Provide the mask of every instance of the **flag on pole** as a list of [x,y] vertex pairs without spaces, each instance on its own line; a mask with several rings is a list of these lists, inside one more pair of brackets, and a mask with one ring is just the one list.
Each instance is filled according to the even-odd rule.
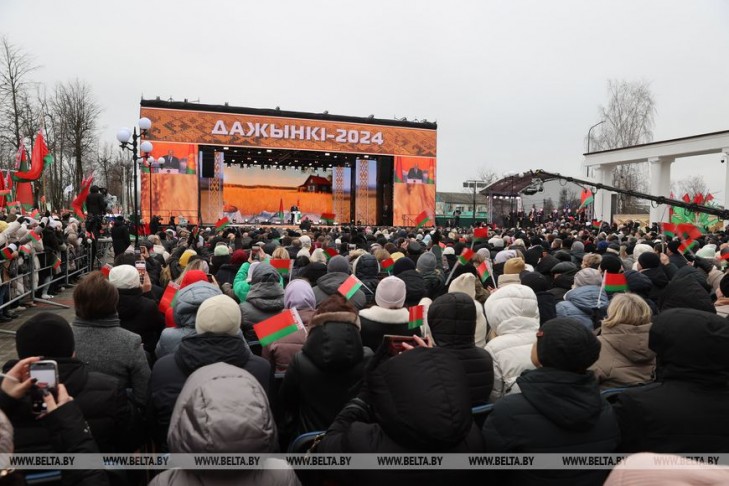
[[74,212],[78,218],[82,220],[85,219],[84,207],[85,203],[90,191],[91,184],[93,180],[93,176],[91,175],[82,180],[81,187],[78,195],[74,199],[71,204]]
[[322,213],[320,217],[321,221],[325,224],[329,225],[333,225],[336,216],[335,213]]
[[430,220],[427,210],[424,210],[416,217],[415,222],[417,227],[419,228],[425,226]]
[[605,291],[609,293],[624,292],[628,290],[627,281],[624,273],[614,273],[606,272],[604,276],[604,287]]
[[45,165],[53,163],[53,158],[50,154],[42,133],[43,132],[39,130],[32,149],[31,158],[31,166],[30,170],[24,171],[18,171],[13,175],[13,179],[17,182],[31,182],[39,179],[45,166]]
[[388,258],[380,262],[380,267],[389,274],[391,272],[394,265],[394,261],[392,258]]
[[21,245],[18,250],[20,254],[24,256],[28,256],[31,254],[31,250],[29,246],[25,245]]
[[13,252],[10,248],[6,247],[4,248],[3,248],[1,252],[3,259],[7,260],[11,260],[13,257]]
[[672,223],[663,222],[661,225],[663,233],[664,233],[666,237],[670,238],[674,238],[676,235],[678,231],[677,229],[677,225]]
[[698,227],[690,223],[681,223],[676,226],[681,237],[687,237],[691,239],[697,239],[701,237],[703,233]]
[[480,242],[488,240],[488,228],[484,227],[480,227],[482,228],[475,228],[474,231],[473,236],[474,242]]
[[682,241],[678,249],[682,254],[685,253],[691,249],[691,247],[697,243],[696,241],[690,238],[689,238]]
[[230,220],[226,217],[224,217],[220,219],[215,223],[215,228],[216,232],[224,230],[230,224]]
[[340,285],[340,287],[336,290],[348,300],[352,298],[360,288],[362,284],[355,276],[351,275]]
[[578,210],[585,208],[588,205],[593,203],[594,199],[594,197],[592,191],[588,189],[583,189],[581,192],[581,199],[580,197],[581,202],[579,208],[578,206]]
[[416,305],[408,308],[409,312],[409,316],[408,329],[415,329],[423,325],[424,305]]
[[268,261],[277,271],[279,275],[284,276],[289,274],[292,262],[292,260],[288,259],[272,259]]
[[279,210],[277,214],[279,218],[283,219],[284,215],[283,201],[281,197],[280,200]]
[[56,259],[53,264],[52,268],[55,270],[59,269],[61,265],[61,260],[60,258],[56,256]]
[[297,331],[298,328],[296,316],[292,309],[286,309],[281,313],[258,323],[253,326],[255,332],[259,339],[260,345],[266,346],[284,337]]
[[482,282],[483,283],[491,277],[490,271],[489,271],[487,262],[485,261],[484,261],[477,267],[477,271],[479,275],[481,283]]
[[37,233],[34,231],[30,231],[29,234],[29,236],[34,242],[39,243],[41,240],[41,236]]
[[158,308],[161,313],[165,314],[167,310],[171,305],[176,296],[176,294],[180,287],[177,283],[173,282],[169,282],[164,292],[159,304]]
[[465,265],[470,262],[470,261],[475,253],[474,251],[469,248],[465,248],[462,253],[458,258],[459,261],[461,265]]
[[39,220],[41,216],[40,217],[40,213],[37,208],[36,210],[35,207],[32,212],[30,214],[33,219]]
[[339,254],[337,250],[334,248],[328,247],[324,249],[325,256],[328,262],[331,258],[338,255]]

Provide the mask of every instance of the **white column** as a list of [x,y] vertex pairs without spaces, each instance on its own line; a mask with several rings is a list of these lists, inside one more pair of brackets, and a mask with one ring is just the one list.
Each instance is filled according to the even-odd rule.
[[[650,195],[659,196],[670,197],[670,179],[671,165],[675,159],[671,158],[648,158],[650,169]],[[650,207],[650,223],[659,222],[667,222],[669,219],[669,211],[668,206],[664,204],[655,206],[653,203]]]
[[[594,197],[594,213],[593,218],[597,219],[601,221],[606,221],[612,224],[611,213],[612,213],[611,196],[613,193],[602,189],[598,189]],[[606,165],[592,167],[593,178],[596,182],[609,185],[612,185],[612,166]]]

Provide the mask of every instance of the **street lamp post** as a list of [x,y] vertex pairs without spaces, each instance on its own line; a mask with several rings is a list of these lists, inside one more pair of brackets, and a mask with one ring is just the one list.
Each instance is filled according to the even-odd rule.
[[482,189],[488,186],[486,182],[478,180],[468,180],[463,183],[464,188],[473,188],[473,211],[472,213],[473,219],[472,223],[475,227],[476,219],[476,195],[477,189]]
[[[599,122],[591,126],[588,131],[587,138],[587,152],[589,155],[590,151],[591,135],[591,131],[596,127],[608,121],[604,119]],[[586,176],[589,177],[590,175],[590,169],[587,165],[586,167]]]
[[[121,148],[132,152],[133,175],[134,181],[134,195],[133,199],[136,230],[135,233],[135,248],[138,249],[139,245],[138,239],[141,221],[138,209],[138,176],[137,165],[141,162],[147,163],[153,149],[152,143],[146,140],[139,142],[146,134],[151,127],[151,122],[148,118],[144,117],[138,120],[139,133],[138,134],[136,125],[131,132],[128,128],[121,128],[117,133],[117,139],[120,143]],[[140,149],[142,157],[138,158],[138,148]]]

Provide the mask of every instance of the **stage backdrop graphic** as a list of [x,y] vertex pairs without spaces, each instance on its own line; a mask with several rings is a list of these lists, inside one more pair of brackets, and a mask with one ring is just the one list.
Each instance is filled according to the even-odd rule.
[[397,225],[414,226],[416,217],[424,210],[429,211],[431,215],[431,221],[426,225],[431,227],[434,223],[436,186],[435,184],[436,176],[435,170],[436,166],[436,158],[428,157],[414,157],[396,156],[394,163],[394,185],[393,224]]
[[[150,201],[153,214],[161,216],[165,221],[173,214],[179,222],[181,215],[191,223],[196,223],[198,218],[198,183],[197,170],[198,150],[196,144],[155,142],[152,154],[154,161],[150,167],[142,167],[139,199],[143,221],[149,221],[150,211]],[[158,163],[159,157],[164,157],[164,162]]]

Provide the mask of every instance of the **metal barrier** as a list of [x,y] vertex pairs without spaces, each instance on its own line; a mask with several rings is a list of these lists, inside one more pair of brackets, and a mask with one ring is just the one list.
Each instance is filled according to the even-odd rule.
[[[69,309],[68,305],[36,297],[36,291],[49,288],[54,284],[60,282],[64,285],[70,285],[70,278],[89,272],[90,265],[91,247],[83,246],[77,248],[73,257],[71,251],[67,249],[61,253],[61,272],[55,273],[54,265],[58,257],[54,252],[38,252],[25,257],[29,267],[25,273],[20,273],[6,282],[1,283],[8,286],[8,298],[0,307],[0,313],[11,304],[29,298],[33,302],[40,302],[62,308]],[[40,274],[46,271],[50,272],[51,280],[40,282]],[[35,259],[36,255],[40,263],[42,257],[46,264],[36,268]],[[15,331],[0,329],[0,334],[8,334],[15,335]],[[19,293],[12,292],[22,285],[23,291]],[[70,263],[74,264],[74,270],[70,270]],[[46,258],[50,255],[56,258]],[[14,282],[19,282],[19,285]]]

